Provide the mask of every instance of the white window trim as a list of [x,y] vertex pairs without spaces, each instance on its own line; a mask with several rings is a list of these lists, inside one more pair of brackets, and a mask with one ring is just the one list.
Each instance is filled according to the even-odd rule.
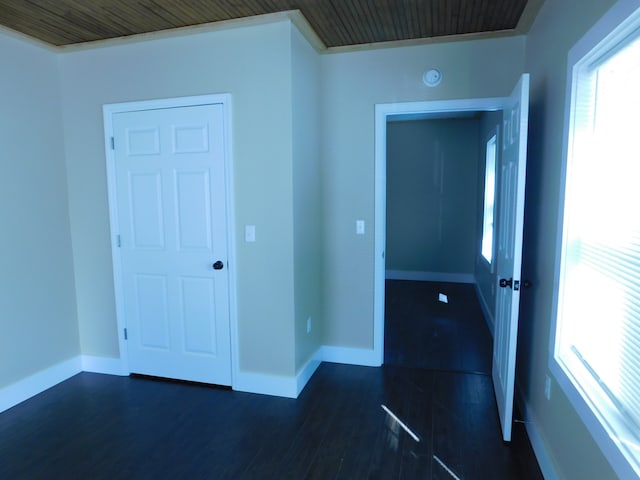
[[[604,455],[620,478],[638,478],[638,474],[617,445],[609,435],[605,427],[606,422],[592,407],[592,403],[585,399],[563,367],[555,358],[556,342],[556,325],[559,302],[559,285],[561,273],[564,216],[564,202],[568,153],[571,147],[572,113],[575,101],[573,89],[577,71],[577,66],[593,60],[616,45],[623,39],[640,27],[640,11],[637,0],[619,0],[578,42],[568,53],[567,94],[565,108],[563,158],[561,176],[560,199],[556,247],[555,269],[549,357],[549,368],[570,402],[574,407]],[[610,400],[604,396],[598,401],[606,404]],[[619,29],[616,34],[607,38],[615,29]]]

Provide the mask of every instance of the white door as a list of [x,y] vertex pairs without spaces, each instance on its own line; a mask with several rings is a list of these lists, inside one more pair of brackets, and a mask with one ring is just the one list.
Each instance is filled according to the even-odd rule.
[[520,292],[522,284],[520,275],[521,271],[524,211],[529,94],[529,75],[524,73],[509,99],[504,109],[502,152],[500,175],[500,183],[497,268],[498,280],[494,334],[492,375],[504,441],[510,441],[512,424],[518,323]]
[[224,115],[222,103],[117,113],[113,115],[114,150],[123,307],[126,326],[129,369],[133,373],[227,385],[231,385],[230,334],[227,257],[227,232],[225,178]]

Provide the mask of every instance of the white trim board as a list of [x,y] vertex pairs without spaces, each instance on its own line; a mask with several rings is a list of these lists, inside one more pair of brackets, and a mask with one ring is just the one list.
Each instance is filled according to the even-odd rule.
[[321,363],[319,358],[320,350],[318,350],[307,362],[300,370],[295,377],[291,377],[251,372],[239,372],[234,381],[233,391],[276,396],[296,399],[302,391]]
[[295,399],[297,395],[298,386],[295,377],[291,377],[268,374],[249,372],[240,372],[234,380],[233,390],[242,392],[283,397]]
[[541,431],[538,426],[539,424],[533,411],[525,400],[525,396],[519,387],[516,390],[516,402],[523,417],[524,424],[537,461],[545,480],[555,480],[560,478],[556,470],[551,456],[548,451]]
[[338,363],[352,365],[378,367],[382,365],[382,361],[378,356],[375,350],[348,347],[330,346],[321,346],[320,354],[321,354],[322,361],[334,363]]
[[306,385],[322,362],[320,359],[320,348],[314,355],[300,370],[296,376],[296,398],[298,397]]
[[379,367],[381,363],[377,359],[374,350],[347,347],[325,346],[320,347],[316,353],[294,377],[290,377],[250,372],[239,372],[234,383],[233,390],[250,393],[262,394],[292,398],[297,398],[322,362],[340,363],[351,365]]
[[207,23],[136,34],[131,35],[60,46],[53,46],[44,42],[40,42],[49,49],[55,52],[75,52],[122,45],[129,45],[144,42],[183,37],[213,32],[217,32],[234,29],[240,29],[289,21],[296,26],[310,44],[319,54],[327,50],[324,44],[310,25],[302,13],[296,9],[284,11]]
[[386,270],[385,275],[386,279],[393,280],[427,281],[435,282],[458,283],[466,283],[471,284],[475,283],[475,276],[471,273],[456,273],[436,272],[414,271],[390,270]]
[[119,358],[106,357],[86,355],[81,355],[80,357],[82,369],[85,372],[123,376],[127,376],[130,374],[123,364],[122,360]]
[[[232,389],[236,391],[292,398],[297,398],[322,362],[327,362],[378,367],[382,365],[377,360],[374,350],[347,347],[321,346],[318,350],[299,371],[295,377],[290,377],[250,372],[236,372]],[[128,376],[129,372],[122,359],[87,355],[80,355],[45,369],[0,390],[0,413],[58,384],[79,373],[83,372],[124,376]]]
[[81,358],[77,356],[47,368],[8,386],[0,389],[0,413],[56,385],[81,372]]

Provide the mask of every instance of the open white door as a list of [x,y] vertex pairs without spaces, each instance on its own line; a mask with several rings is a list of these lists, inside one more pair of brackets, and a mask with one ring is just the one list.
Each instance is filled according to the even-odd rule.
[[511,441],[515,375],[517,339],[520,293],[522,283],[520,277],[521,271],[525,190],[527,137],[529,101],[529,74],[523,74],[512,94],[506,101],[504,113],[500,178],[497,270],[499,287],[497,291],[494,336],[492,376],[504,441]]

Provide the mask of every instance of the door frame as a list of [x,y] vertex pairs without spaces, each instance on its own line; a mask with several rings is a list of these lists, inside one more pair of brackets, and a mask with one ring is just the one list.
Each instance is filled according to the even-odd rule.
[[444,100],[375,104],[375,138],[374,233],[374,319],[373,338],[374,342],[373,357],[380,366],[384,363],[384,323],[385,301],[385,260],[386,238],[386,183],[387,157],[386,153],[387,135],[387,122],[389,117],[398,116],[403,116],[409,119],[430,119],[441,118],[443,114],[462,112],[478,112],[503,110],[506,104],[507,97],[491,97],[454,100]]
[[238,353],[237,290],[236,276],[235,219],[231,132],[231,94],[211,94],[204,95],[108,104],[103,105],[104,134],[111,243],[118,340],[120,359],[120,373],[125,376],[130,374],[127,345],[125,337],[126,324],[124,310],[124,298],[122,280],[122,271],[120,250],[118,246],[119,238],[119,221],[117,211],[117,197],[115,159],[115,151],[112,147],[113,129],[113,116],[118,113],[217,104],[222,105],[223,113],[224,165],[227,231],[227,261],[229,285],[229,304],[231,375],[231,385],[233,389],[238,375],[239,362]]

